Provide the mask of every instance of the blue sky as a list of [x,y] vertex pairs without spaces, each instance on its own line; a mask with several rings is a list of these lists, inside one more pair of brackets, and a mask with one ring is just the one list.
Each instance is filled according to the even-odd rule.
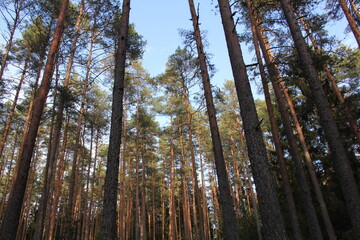
[[[192,30],[192,23],[190,20],[190,13],[187,0],[161,0],[153,1],[133,0],[130,18],[131,22],[135,23],[137,31],[144,37],[147,42],[146,51],[144,55],[143,64],[152,76],[159,74],[165,70],[165,65],[169,56],[174,53],[177,47],[182,45],[182,40],[178,33],[178,29],[183,29]],[[212,63],[216,65],[217,72],[212,81],[220,84],[221,88],[223,79],[232,79],[232,75],[223,31],[219,14],[214,12],[215,6],[210,3],[212,1],[202,1],[200,5],[200,28],[207,31],[207,39],[210,45],[208,50],[213,56]]]
[[[146,50],[144,55],[143,64],[144,68],[153,76],[160,74],[165,70],[165,65],[169,56],[174,53],[177,47],[182,45],[182,40],[178,33],[178,29],[184,29],[191,30],[192,26],[187,0],[159,0],[155,1],[145,0],[131,0],[132,7],[130,15],[130,21],[136,25],[136,30],[142,35],[147,42]],[[232,79],[232,74],[223,31],[220,15],[215,9],[216,0],[208,0],[204,1],[200,0],[200,27],[202,31],[207,31],[207,40],[209,44],[207,51],[213,55],[211,62],[215,65],[217,71],[212,80],[212,84],[222,88],[224,80]],[[345,18],[341,21],[336,23],[332,23],[328,27],[330,34],[334,35],[348,45],[357,46],[351,33],[344,34],[344,30],[347,24]],[[242,48],[246,64],[253,64],[254,53],[248,53],[248,46],[242,44]],[[1,17],[0,22],[0,30],[4,30],[5,25]],[[252,89],[256,98],[263,97],[257,94],[256,87]],[[238,32],[242,32],[242,26],[238,25]],[[4,44],[4,39],[0,37],[0,44]],[[195,0],[195,6],[199,2]]]
[[[190,18],[190,14],[187,0],[159,0],[155,1],[145,0],[133,0],[130,16],[130,21],[134,23],[138,32],[142,35],[147,42],[146,51],[144,55],[143,64],[144,68],[153,76],[162,73],[165,69],[165,65],[169,56],[174,53],[176,48],[182,45],[182,40],[178,33],[178,29],[183,29],[192,30],[192,25]],[[224,35],[220,15],[215,9],[216,0],[212,1],[200,1],[200,27],[202,31],[207,31],[207,40],[209,44],[207,51],[213,55],[211,62],[215,65],[217,72],[211,80],[213,84],[220,88],[223,87],[224,80],[233,79]],[[347,24],[344,19],[339,22],[333,23],[327,27],[330,35],[334,35],[340,40],[349,45],[355,46],[355,42],[351,33],[344,34],[344,30]],[[242,50],[244,55],[245,63],[249,64],[253,63],[255,54],[248,51],[248,46],[242,45]],[[253,93],[255,98],[264,98],[257,94],[257,87],[253,87]],[[237,27],[239,34],[242,30],[243,26],[239,25]],[[195,6],[199,2],[195,0]]]

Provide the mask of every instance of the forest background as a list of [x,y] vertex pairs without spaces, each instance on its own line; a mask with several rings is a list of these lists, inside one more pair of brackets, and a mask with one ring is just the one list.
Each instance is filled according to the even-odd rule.
[[[120,161],[117,226],[116,234],[119,239],[221,239],[228,237],[219,188],[219,174],[215,165],[206,113],[199,66],[197,62],[196,44],[191,34],[192,18],[186,1],[172,2],[161,0],[156,3],[135,1],[131,4],[129,42],[127,46],[126,81],[124,100],[124,117]],[[54,55],[54,74],[37,135],[24,197],[19,210],[19,224],[15,230],[17,239],[50,239],[54,238],[95,239],[101,236],[101,218],[110,126],[112,81],[114,73],[114,54],[121,8],[117,1],[71,1],[59,53]],[[332,163],[330,151],[303,73],[295,56],[293,43],[280,7],[276,2],[251,1],[259,13],[279,68],[285,80],[305,135],[314,175],[306,161],[306,152],[297,133],[295,143],[300,152],[298,166],[288,130],[274,89],[269,88],[275,110],[274,119],[279,127],[281,145],[296,206],[295,212],[302,227],[297,229],[291,211],[286,209],[289,199],[283,188],[284,177],[273,138],[274,134],[263,95],[263,85],[250,27],[248,1],[237,1],[232,4],[233,14],[253,92],[277,193],[286,223],[286,230],[293,239],[309,238],[350,239],[358,234],[352,215],[347,212],[341,181],[335,176],[336,168]],[[0,55],[2,63],[9,43],[16,8],[21,4],[19,16],[21,20],[16,27],[6,66],[2,66],[1,96],[0,197],[0,221],[3,229],[10,197],[19,163],[31,107],[35,100],[40,79],[45,76],[43,68],[52,38],[61,1],[16,1],[2,1],[0,29],[2,33]],[[234,205],[240,237],[247,239],[265,238],[268,230],[265,221],[250,163],[236,93],[230,63],[218,5],[213,1],[196,5],[206,51],[213,92],[231,192],[231,201]],[[328,65],[357,123],[359,118],[359,54],[356,41],[337,1],[297,1],[295,5],[299,21],[320,73],[321,79],[325,79],[322,67]],[[343,106],[337,102],[334,92],[325,84],[326,93],[336,117],[355,177],[359,184],[359,144],[347,123],[343,113]],[[296,117],[291,116],[291,125],[296,129]],[[320,54],[312,39],[313,35],[320,46]],[[348,1],[348,5],[356,7],[357,1]],[[301,19],[310,24],[310,33]],[[62,110],[64,114],[59,122],[58,116]],[[304,168],[307,173],[301,173],[300,168]],[[71,55],[74,62],[70,65]]]

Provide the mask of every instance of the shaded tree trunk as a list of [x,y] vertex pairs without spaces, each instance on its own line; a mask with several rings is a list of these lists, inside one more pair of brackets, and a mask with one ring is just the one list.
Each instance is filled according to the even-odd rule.
[[113,97],[110,136],[108,155],[107,165],[104,189],[104,199],[101,229],[101,239],[108,240],[115,239],[117,235],[116,232],[117,227],[116,226],[117,212],[116,208],[117,204],[117,189],[118,181],[119,161],[122,127],[123,103],[125,69],[126,51],[126,46],[129,24],[130,4],[130,0],[124,0],[122,7],[122,16],[117,41],[117,47],[115,53],[115,75],[113,91]]
[[17,175],[9,200],[9,204],[7,207],[4,220],[1,226],[0,232],[2,232],[0,239],[14,239],[16,235],[24,195],[33,151],[42,113],[44,109],[45,102],[49,91],[55,64],[56,54],[59,48],[64,26],[65,18],[65,14],[67,10],[69,2],[68,0],[63,0],[52,42],[50,48],[41,86],[40,85],[39,93],[35,101],[31,119],[29,129],[21,155],[22,155],[19,162]]
[[342,144],[342,140],[333,115],[331,108],[319,79],[310,54],[304,39],[291,6],[289,0],[280,0],[286,20],[288,24],[299,56],[302,63],[302,67],[306,76],[308,82],[320,117],[321,125],[323,128],[327,139],[334,163],[334,166],[339,178],[343,194],[348,211],[353,227],[355,238],[360,238],[360,196],[354,176],[348,159],[346,150]]
[[249,158],[251,162],[251,165],[259,201],[259,209],[263,227],[262,231],[265,239],[287,239],[285,227],[279,203],[276,192],[274,181],[271,174],[266,151],[262,135],[250,86],[246,71],[246,67],[243,58],[238,38],[229,3],[227,0],[218,0],[226,40],[237,92],[245,134]]

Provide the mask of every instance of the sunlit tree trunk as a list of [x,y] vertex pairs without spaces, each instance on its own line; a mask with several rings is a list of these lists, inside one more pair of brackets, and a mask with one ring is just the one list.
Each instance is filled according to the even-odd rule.
[[[281,91],[278,81],[276,70],[275,71],[274,63],[269,61],[268,51],[263,51],[263,54],[266,60],[267,66],[269,66],[269,76],[272,83],[273,88],[281,117],[282,121],[284,125],[285,131],[289,145],[292,158],[294,162],[296,178],[297,179],[300,191],[300,196],[304,205],[304,210],[307,218],[308,226],[311,235],[313,239],[323,239],[320,226],[317,217],[314,205],[312,199],[310,189],[308,185],[304,169],[303,168],[302,160],[293,131],[292,125],[286,104],[285,99]],[[264,38],[263,34],[260,34],[259,37],[260,42],[264,50]]]
[[351,12],[347,4],[346,0],[339,0],[339,4],[344,13],[345,16],[351,29],[358,44],[359,49],[360,47],[360,32],[359,28],[356,23],[356,21]]
[[20,216],[22,203],[24,198],[24,194],[26,189],[26,185],[29,172],[32,155],[42,114],[50,87],[55,64],[56,54],[59,49],[65,21],[65,14],[67,10],[69,2],[68,0],[63,0],[60,11],[52,43],[49,51],[42,82],[39,91],[38,95],[35,101],[28,132],[26,136],[24,147],[22,150],[21,157],[19,162],[17,175],[9,200],[9,204],[6,209],[4,221],[2,223],[0,231],[2,234],[0,239],[15,239]]
[[335,170],[338,175],[343,194],[348,211],[353,227],[355,238],[360,238],[360,196],[354,176],[339,131],[329,103],[320,81],[305,41],[301,33],[301,31],[291,6],[289,0],[280,0],[286,20],[289,26],[302,66],[308,82],[319,114],[321,126],[323,127],[332,156],[334,163]]

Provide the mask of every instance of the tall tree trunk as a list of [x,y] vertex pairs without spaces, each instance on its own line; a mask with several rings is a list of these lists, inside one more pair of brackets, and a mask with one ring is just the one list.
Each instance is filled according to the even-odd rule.
[[260,72],[265,99],[271,127],[272,138],[275,146],[276,155],[279,163],[281,177],[287,202],[288,209],[290,214],[291,223],[295,239],[299,240],[303,239],[301,232],[300,226],[297,213],[294,199],[291,188],[290,182],[285,163],[285,160],[280,138],[279,131],[276,121],[273,106],[272,106],[270,94],[268,86],[267,79],[260,52],[257,33],[256,26],[256,21],[254,18],[254,13],[252,9],[251,1],[247,0],[247,4],[248,6],[254,45]]
[[[178,239],[177,226],[176,212],[175,191],[175,158],[174,151],[173,136],[169,136],[171,137],[170,144],[170,163],[171,169],[170,178],[170,182],[169,193],[170,191],[169,198],[169,240],[176,240]],[[171,127],[173,123],[172,116],[170,117],[170,121]]]
[[358,44],[359,49],[360,47],[360,32],[359,28],[356,23],[356,21],[351,12],[348,6],[347,5],[346,0],[339,0],[339,4],[342,9],[350,27]]
[[[38,210],[39,214],[36,223],[35,228],[34,239],[42,239],[44,232],[44,223],[46,216],[46,212],[48,205],[48,201],[50,197],[50,186],[53,175],[56,167],[48,162],[51,150],[51,141],[49,141],[48,146],[48,150],[45,168],[44,171],[44,181],[43,190]],[[52,139],[54,130],[55,109],[57,96],[56,90],[53,95],[53,105],[51,114],[49,139]],[[55,75],[56,75],[56,80],[54,88],[56,89],[58,86],[58,75],[59,77],[58,70],[59,67],[57,63]]]
[[12,46],[14,35],[20,21],[20,13],[23,8],[23,6],[24,0],[15,0],[14,3],[14,8],[15,16],[13,22],[13,24],[10,30],[10,34],[9,39],[7,42],[5,53],[2,60],[0,72],[0,85],[4,84],[3,83],[3,76],[11,48]]
[[17,229],[23,200],[33,151],[42,113],[44,109],[45,102],[49,91],[55,64],[56,54],[58,52],[63,31],[65,19],[65,14],[68,8],[69,0],[63,0],[52,42],[49,52],[41,85],[39,91],[39,93],[34,104],[34,107],[28,133],[26,136],[24,147],[21,154],[22,156],[19,162],[17,175],[9,200],[9,204],[7,207],[4,220],[1,226],[0,232],[2,232],[0,239],[11,239],[15,238]]
[[83,90],[81,100],[81,104],[77,123],[77,127],[75,139],[75,146],[72,165],[70,185],[69,196],[69,203],[67,216],[68,218],[68,224],[71,224],[67,228],[67,237],[69,237],[71,233],[74,226],[73,223],[75,215],[76,199],[78,195],[77,189],[78,187],[78,174],[77,174],[79,166],[78,165],[78,159],[80,147],[80,140],[81,132],[83,125],[83,120],[85,107],[86,103],[86,99],[88,92],[92,60],[93,49],[96,37],[95,31],[93,29],[92,33],[86,67],[86,73],[85,78],[83,84]]
[[274,62],[274,58],[272,53],[268,42],[266,38],[263,30],[259,30],[258,35],[260,42],[261,47],[263,51],[265,60],[269,69],[270,75],[273,79],[272,81],[276,84],[276,89],[278,88],[278,84],[280,84],[283,95],[289,107],[291,115],[293,119],[295,126],[305,158],[307,166],[311,181],[313,185],[316,197],[319,204],[322,215],[327,232],[330,239],[334,239],[336,238],[329,215],[327,209],[320,187],[320,185],[317,179],[315,170],[313,166],[312,160],[308,149],[303,131],[301,125],[299,121],[291,98],[288,92],[288,90]]
[[[206,59],[202,43],[198,20],[199,18],[196,13],[193,0],[189,0],[189,7],[193,23],[194,35],[196,40],[198,56],[200,61],[201,73],[204,89],[204,95],[206,99],[207,112],[209,120],[215,161],[218,179],[219,179],[220,201],[222,209],[222,214],[225,239],[239,239],[238,230],[238,224],[231,195],[231,193],[228,176],[226,169],[226,164],[224,158],[222,146],[216,117],[216,111],[214,106],[211,88],[210,79],[207,68]],[[202,232],[202,236],[205,236],[204,232]]]
[[52,240],[54,237],[55,218],[58,207],[58,203],[60,195],[61,188],[62,182],[62,178],[64,173],[64,169],[65,153],[67,145],[68,132],[69,122],[67,121],[65,125],[63,137],[63,144],[60,155],[59,160],[58,169],[56,178],[55,189],[53,204],[51,211],[50,220],[48,228],[49,228],[48,233],[46,237],[46,239]]
[[[124,240],[126,239],[125,236],[126,213],[125,209],[126,205],[125,199],[126,195],[126,190],[125,192],[126,187],[125,182],[126,174],[126,170],[127,164],[126,166],[127,142],[127,120],[126,122],[127,116],[127,104],[124,104],[123,115],[123,119],[124,119],[123,123],[122,144],[122,170],[120,178],[120,190],[119,211],[119,227],[118,225],[119,233],[119,239]],[[126,99],[126,91],[124,91],[124,99]]]
[[320,118],[321,124],[324,130],[327,139],[334,163],[335,169],[339,178],[343,194],[348,211],[353,227],[355,238],[360,238],[360,195],[357,186],[349,161],[347,157],[347,153],[342,143],[342,140],[333,115],[331,108],[319,79],[310,54],[304,39],[291,6],[289,0],[280,0],[286,20],[290,28],[291,33],[302,64],[303,69],[310,87]]
[[265,239],[287,239],[285,227],[279,203],[276,192],[274,181],[271,174],[266,151],[262,136],[261,130],[256,111],[255,105],[246,71],[246,67],[243,59],[238,37],[230,8],[229,1],[225,0],[218,0],[221,15],[230,59],[239,101],[244,128],[248,152],[258,196],[260,214],[263,228],[262,231]]
[[[300,196],[304,205],[304,209],[306,216],[310,233],[313,239],[323,239],[320,226],[317,217],[314,205],[312,199],[310,189],[308,185],[299,150],[297,144],[296,139],[294,135],[290,118],[284,97],[278,84],[278,80],[276,72],[274,68],[274,63],[269,61],[268,51],[263,52],[266,62],[269,67],[269,74],[272,84],[277,102],[278,104],[279,110],[289,144],[291,155],[294,162],[296,178],[297,178],[298,184],[300,191]],[[264,37],[261,35],[259,35],[260,42],[264,50]],[[252,17],[254,22],[256,20]]]
[[181,178],[182,180],[181,184],[182,192],[182,210],[183,214],[184,234],[183,239],[186,240],[193,240],[192,231],[191,217],[190,210],[190,202],[189,189],[187,176],[185,158],[185,152],[183,140],[183,136],[182,129],[180,129],[180,134],[179,138],[181,154],[181,170],[182,174]]
[[31,49],[29,49],[25,60],[23,68],[21,77],[18,85],[16,91],[11,109],[6,123],[4,128],[0,144],[0,158],[4,159],[2,157],[2,156],[4,148],[8,135],[12,121],[13,116],[15,112],[15,107],[16,109],[17,102],[22,85],[26,75],[29,62],[30,59]]
[[[145,240],[147,239],[146,228],[146,214],[147,216],[146,209],[146,180],[145,176],[146,166],[146,160],[144,154],[146,150],[145,151],[145,147],[144,143],[145,139],[144,135],[142,135],[141,152],[141,157],[142,161],[141,166],[142,166],[141,183],[141,211],[140,238],[141,240]],[[150,223],[149,226],[151,226]]]
[[[2,188],[2,196],[0,208],[0,222],[2,222],[3,216],[3,210],[7,199],[9,186],[11,186],[11,173],[15,164],[14,161],[15,152],[17,145],[17,132],[15,132],[12,151],[11,156],[9,159],[9,163],[8,172],[7,172],[4,186]],[[0,182],[3,182],[3,174],[1,174],[0,178]]]
[[121,139],[122,127],[123,103],[125,68],[126,50],[126,46],[129,24],[130,4],[130,0],[124,0],[122,7],[122,15],[119,32],[117,40],[117,46],[115,54],[115,77],[113,91],[113,98],[112,111],[110,135],[107,166],[104,189],[104,199],[102,221],[102,228],[101,239],[108,240],[116,238],[116,222],[117,214],[116,212],[118,176],[119,166],[119,159]]

